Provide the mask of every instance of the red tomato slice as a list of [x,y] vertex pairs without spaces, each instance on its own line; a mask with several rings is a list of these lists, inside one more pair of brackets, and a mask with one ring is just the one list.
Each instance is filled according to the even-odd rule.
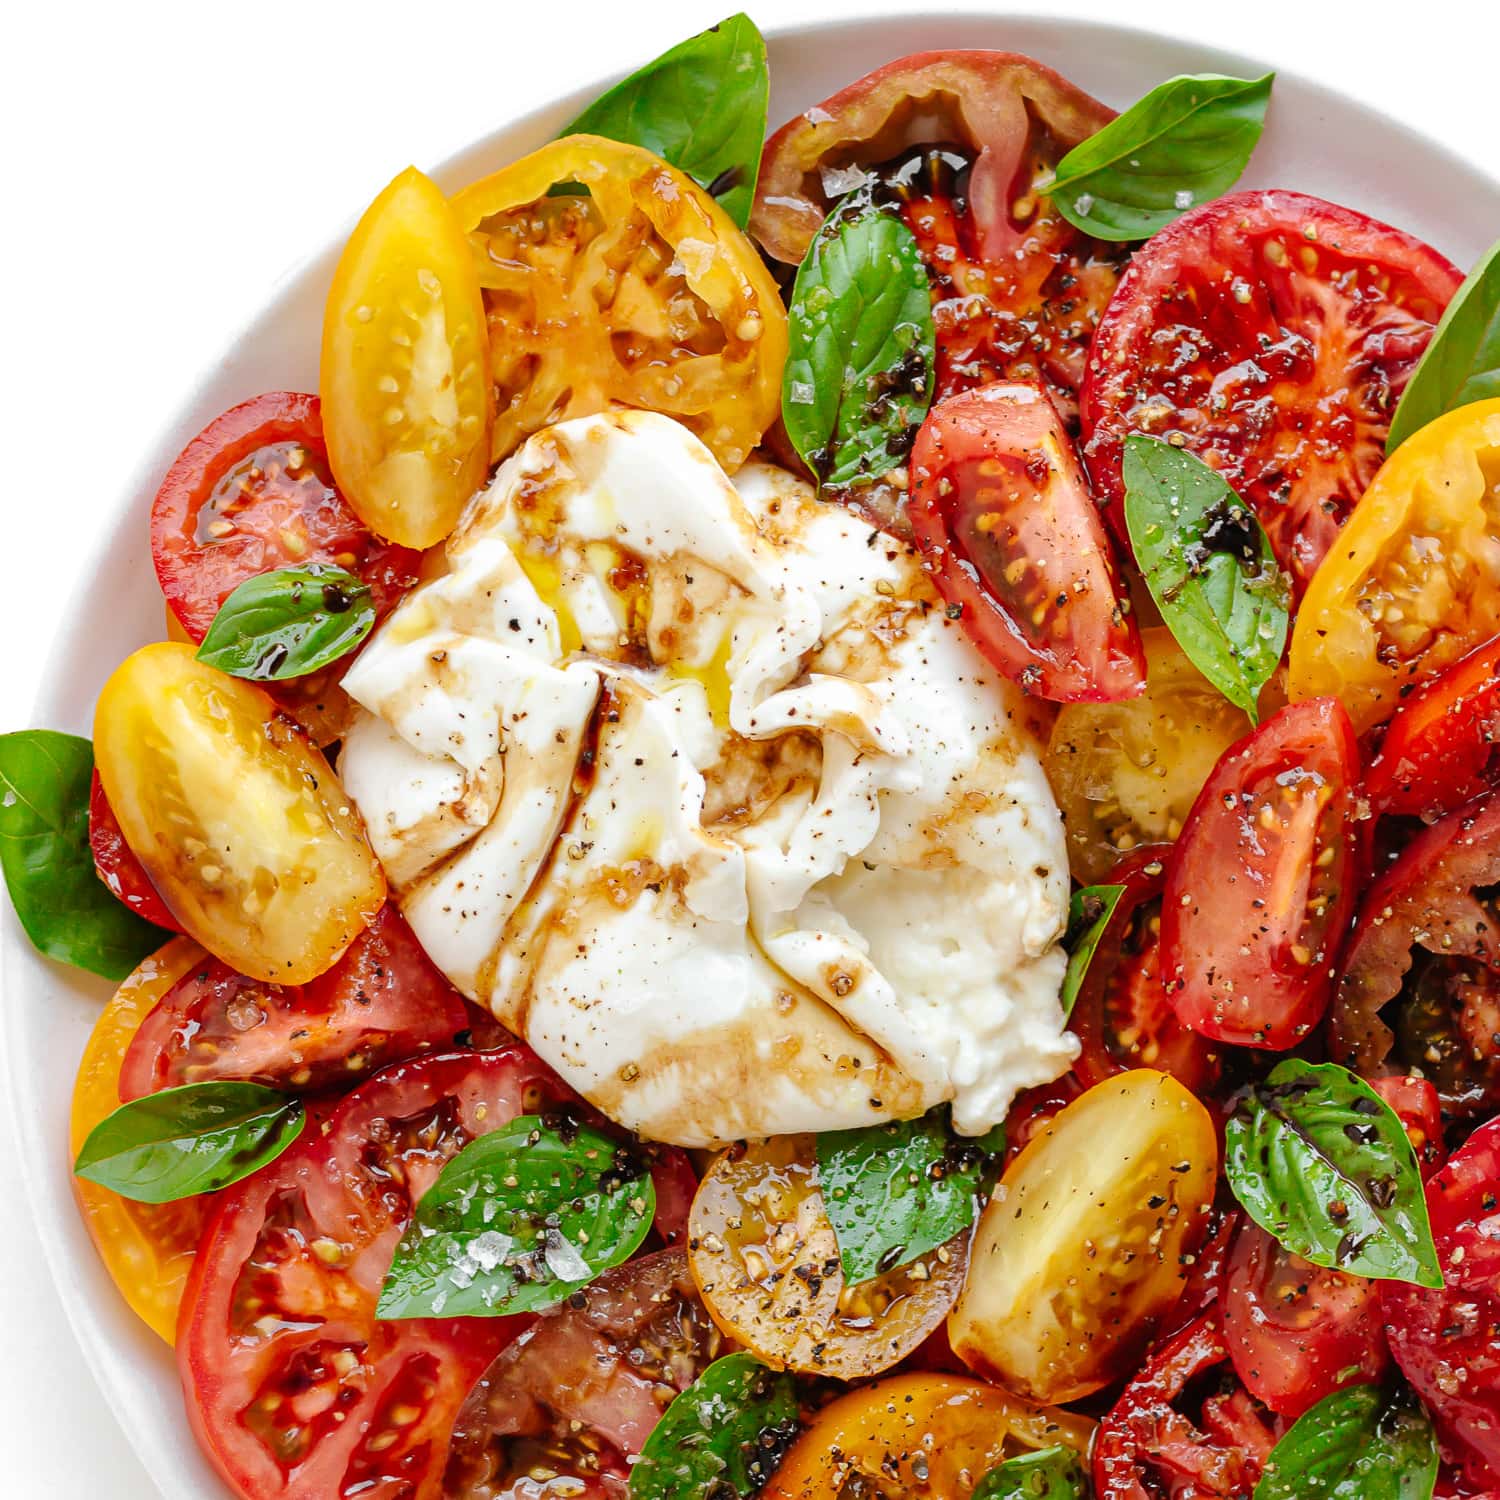
[[182,1303],[177,1348],[190,1419],[205,1452],[236,1493],[248,1500],[319,1500],[365,1494],[426,1500],[440,1496],[451,1425],[473,1381],[529,1320],[523,1318],[381,1321],[374,1311],[382,1281],[413,1206],[464,1144],[518,1116],[570,1100],[570,1092],[530,1050],[518,1044],[497,1052],[435,1055],[389,1068],[356,1090],[273,1164],[222,1194],[205,1230]]
[[362,525],[334,486],[328,464],[317,397],[277,391],[256,397],[224,412],[187,445],[164,478],[151,509],[151,547],[156,572],[169,606],[193,642],[202,640],[225,597],[246,578],[282,567],[316,562],[333,563],[359,576],[372,587],[378,613],[386,612],[415,580],[419,554],[378,540]]
[[142,918],[169,931],[180,932],[181,928],[151,882],[146,871],[129,847],[104,791],[100,776],[95,769],[91,781],[89,812],[89,842],[97,874],[111,893]]
[[1491,794],[1460,807],[1417,835],[1365,895],[1343,965],[1330,1018],[1329,1037],[1331,1055],[1371,1077],[1417,1068],[1437,1089],[1446,1110],[1466,1114],[1500,1102],[1500,1058],[1492,1039],[1500,1029],[1500,912],[1494,900],[1500,881],[1500,794]]
[[1452,264],[1421,241],[1349,209],[1291,191],[1253,191],[1218,199],[1186,213],[1138,250],[1097,330],[1081,399],[1086,461],[1122,542],[1126,536],[1121,468],[1124,437],[1133,431],[1177,437],[1218,471],[1255,510],[1300,592],[1382,462],[1391,414],[1441,315],[1463,278]]
[[1015,1098],[1005,1122],[1005,1147],[1004,1166],[1008,1167],[1019,1154],[1054,1117],[1085,1091],[1075,1073],[1070,1071],[1052,1082],[1024,1091]]
[[1276,1413],[1294,1419],[1318,1401],[1347,1385],[1381,1380],[1389,1361],[1380,1312],[1377,1282],[1317,1267],[1284,1250],[1264,1229],[1246,1219],[1237,1235],[1220,1304],[1224,1339],[1238,1375],[1250,1394]]
[[998,669],[1030,692],[1055,701],[1108,701],[1137,696],[1146,684],[1143,646],[1113,559],[1111,546],[1057,410],[1039,386],[1015,382],[950,397],[933,408],[917,434],[912,454],[910,517],[915,538],[930,563],[937,586],[975,644]]
[[1188,1027],[1217,1040],[1280,1051],[1307,1037],[1328,1006],[1333,972],[1356,899],[1363,858],[1353,819],[1359,760],[1353,727],[1337,699],[1309,699],[1284,708],[1224,754],[1195,801],[1168,864],[1162,912],[1162,964],[1177,1015]]
[[1482,1125],[1426,1185],[1427,1204],[1445,1287],[1436,1291],[1394,1281],[1381,1283],[1381,1303],[1395,1360],[1433,1418],[1444,1460],[1461,1468],[1473,1489],[1500,1488],[1500,1256],[1500,1118]]
[[461,997],[429,960],[394,903],[388,903],[331,969],[303,986],[281,986],[251,979],[213,958],[186,974],[147,1016],[127,1052],[121,1072],[121,1099],[128,1100],[168,1087],[210,1079],[239,1079],[302,1090],[352,1084],[386,1064],[438,1047],[449,1048],[470,1023]]
[[1242,1500],[1252,1491],[1275,1440],[1274,1428],[1242,1390],[1231,1390],[1203,1400],[1196,1421],[1180,1408],[1189,1387],[1229,1359],[1216,1312],[1210,1311],[1158,1347],[1101,1422],[1093,1448],[1093,1477],[1097,1500],[1152,1500],[1169,1495],[1175,1500]]
[[1158,1337],[1163,1340],[1179,1332],[1204,1313],[1220,1304],[1241,1217],[1228,1193],[1222,1192],[1212,1208],[1208,1235],[1194,1261],[1177,1306],[1162,1321]]
[[1073,1071],[1086,1088],[1131,1068],[1149,1067],[1170,1073],[1194,1093],[1206,1093],[1219,1081],[1222,1049],[1179,1021],[1161,976],[1161,902],[1169,845],[1135,850],[1112,870],[1105,881],[1125,888],[1096,949],[1068,1025],[1082,1043]]
[[1467,655],[1424,684],[1405,700],[1392,718],[1366,776],[1366,792],[1376,812],[1436,819],[1494,784],[1500,772],[1500,646],[1499,638]]
[[1372,1086],[1400,1119],[1412,1144],[1423,1180],[1429,1178],[1446,1160],[1440,1098],[1433,1084],[1426,1079],[1414,1076],[1391,1075],[1372,1080]]
[[[504,1349],[474,1387],[455,1424],[443,1495],[450,1500],[538,1500],[556,1483],[558,1496],[623,1495],[631,1456],[638,1454],[667,1404],[729,1346],[704,1309],[682,1250],[669,1248],[604,1273],[557,1314],[542,1318]],[[539,1485],[538,1468],[556,1477]]]

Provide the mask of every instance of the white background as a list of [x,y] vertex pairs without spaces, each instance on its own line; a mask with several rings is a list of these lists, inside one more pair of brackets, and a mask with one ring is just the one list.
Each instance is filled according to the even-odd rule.
[[[88,534],[115,500],[151,434],[290,267],[334,236],[402,165],[429,166],[503,121],[593,79],[634,65],[721,16],[732,0],[651,0],[644,4],[520,0],[330,3],[66,5],[47,1],[11,10],[0,123],[6,153],[0,257],[0,384],[4,580],[0,587],[0,729],[25,728],[56,606],[72,584],[69,538]],[[1037,1],[1050,13],[1126,21],[1266,57],[1393,112],[1500,175],[1494,72],[1500,25],[1492,0],[1428,0],[1420,7],[1377,0],[1205,0],[1161,6]],[[107,1412],[71,1339],[29,1224],[10,1152],[0,1146],[0,1490],[6,1496],[85,1495],[114,1500],[154,1500],[156,1493]],[[764,28],[859,12],[1025,10],[1025,5],[753,0],[748,6]]]

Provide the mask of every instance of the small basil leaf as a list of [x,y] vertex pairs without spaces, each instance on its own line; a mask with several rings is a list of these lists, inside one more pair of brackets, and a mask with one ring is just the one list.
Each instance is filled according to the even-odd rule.
[[1194,455],[1159,439],[1137,433],[1126,438],[1123,465],[1126,522],[1136,561],[1167,626],[1188,658],[1223,695],[1258,723],[1258,694],[1281,659],[1289,623],[1289,591],[1266,534],[1250,508],[1218,474]]
[[1367,1083],[1344,1067],[1287,1058],[1244,1096],[1227,1124],[1225,1173],[1233,1192],[1250,1216],[1289,1250],[1314,1264],[1375,1279],[1399,1280],[1437,1289],[1443,1286],[1415,1152],[1398,1117]]
[[1070,1016],[1093,956],[1125,889],[1122,885],[1098,885],[1085,887],[1072,894],[1068,925],[1063,944],[1069,956],[1060,996],[1064,1017]]
[[798,272],[789,309],[789,351],[783,379],[782,413],[789,440],[822,484],[842,487],[876,479],[902,461],[932,400],[935,346],[928,276],[913,234],[898,217],[867,204],[845,200],[819,229]]
[[494,1132],[477,1138],[455,1156],[421,1200],[396,1250],[376,1309],[382,1319],[498,1315],[549,1308],[608,1268],[622,1263],[639,1247],[651,1225],[656,1195],[645,1165],[622,1156],[619,1143],[589,1127],[557,1127],[536,1116],[521,1116]]
[[1261,134],[1275,74],[1252,80],[1213,75],[1180,75],[1158,86],[1095,134],[1078,144],[1059,162],[1053,182],[1047,188],[1059,212],[1073,225],[1096,238],[1113,241],[1145,240],[1191,208],[1225,193],[1240,178]]
[[973,1491],[973,1500],[1085,1500],[1090,1493],[1087,1473],[1077,1454],[1069,1447],[1058,1445],[1006,1460],[988,1472]]
[[[973,1223],[980,1181],[997,1142],[996,1132],[973,1141],[952,1135],[941,1107],[915,1120],[821,1133],[816,1138],[819,1178],[826,1211],[835,1231],[846,1283],[853,1285],[910,1262],[937,1248]],[[1003,1130],[998,1133],[998,1149],[1004,1151]]]
[[117,899],[97,877],[89,842],[89,800],[94,754],[89,740],[48,730],[26,730],[0,735],[0,863],[17,917],[34,946],[48,957],[117,981],[127,976],[142,960],[172,935],[143,920]]
[[1410,1398],[1386,1402],[1377,1386],[1362,1384],[1334,1392],[1299,1417],[1276,1444],[1254,1491],[1254,1500],[1432,1500],[1440,1459],[1431,1423],[1424,1411]]
[[301,1101],[257,1084],[227,1081],[204,1081],[164,1090],[125,1103],[98,1124],[86,1139],[74,1165],[75,1174],[135,1201],[158,1204],[218,1190],[248,1176],[281,1155],[302,1133],[306,1118]]
[[711,1364],[695,1383],[678,1395],[649,1434],[631,1470],[628,1489],[632,1500],[721,1500],[731,1492],[740,1498],[755,1494],[768,1483],[798,1432],[798,1398],[794,1376],[787,1372],[773,1372],[748,1353],[733,1353]]
[[568,126],[563,135],[586,133],[645,147],[689,175],[718,200],[741,230],[748,224],[767,124],[769,77],[764,39],[750,17],[741,12],[673,47],[602,95]]
[[1441,415],[1468,404],[1500,396],[1500,241],[1485,254],[1450,302],[1402,396],[1389,429],[1386,450],[1390,455],[1411,435]]
[[222,604],[198,650],[197,658],[231,675],[256,681],[280,681],[299,677],[326,667],[358,646],[374,626],[375,610],[369,586],[353,574],[329,565],[313,564],[302,567],[288,567],[252,577],[239,584]]

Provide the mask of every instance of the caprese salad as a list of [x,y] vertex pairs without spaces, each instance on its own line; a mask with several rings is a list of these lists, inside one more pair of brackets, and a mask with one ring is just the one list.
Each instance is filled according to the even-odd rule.
[[1236,190],[1272,106],[1273,78],[1172,77],[1118,115],[1042,63],[1004,51],[934,51],[894,60],[767,134],[767,52],[742,14],[676,47],[605,94],[551,143],[452,194],[411,168],[380,193],[346,244],[327,295],[318,393],[248,393],[182,450],[151,504],[150,555],[166,602],[166,638],[128,655],[101,689],[91,740],[40,729],[0,737],[0,854],[18,918],[42,953],[116,981],[78,1070],[70,1137],[79,1208],[121,1295],[176,1352],[189,1421],[209,1460],[241,1500],[949,1500],[1495,1496],[1500,1486],[1500,246],[1467,276],[1413,234],[1289,188]]

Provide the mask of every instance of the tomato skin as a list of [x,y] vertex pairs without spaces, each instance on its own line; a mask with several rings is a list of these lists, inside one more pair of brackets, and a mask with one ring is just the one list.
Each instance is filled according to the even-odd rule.
[[1494,513],[1493,494],[1500,463],[1500,397],[1463,406],[1433,421],[1406,441],[1378,470],[1340,535],[1340,545],[1317,572],[1298,610],[1288,653],[1288,693],[1293,700],[1330,694],[1340,697],[1362,734],[1389,716],[1414,688],[1500,634],[1500,585],[1490,561],[1500,545],[1500,520]]
[[96,768],[91,779],[89,814],[89,840],[96,870],[101,881],[120,901],[144,919],[168,931],[180,931],[178,924],[152,884],[144,868],[130,849],[106,796]]
[[933,408],[918,432],[911,455],[911,525],[941,594],[960,615],[965,632],[994,666],[1027,690],[1054,701],[1108,701],[1140,695],[1146,683],[1144,650],[1103,528],[1056,408],[1039,386],[1014,381],[950,397]]
[[1192,208],[1136,252],[1096,332],[1081,400],[1086,462],[1122,544],[1127,539],[1122,471],[1124,438],[1134,430],[1164,437],[1180,434],[1188,450],[1206,459],[1254,509],[1300,592],[1381,464],[1390,416],[1462,274],[1421,241],[1349,209],[1299,193],[1254,190],[1230,195]]
[[[416,579],[416,553],[379,543],[362,525],[321,470],[326,460],[320,404],[316,396],[274,391],[238,404],[214,420],[185,447],[162,481],[151,511],[151,548],[158,579],[171,609],[193,642],[201,642],[225,597],[240,583],[257,574],[295,563],[331,562],[355,572],[371,586],[378,614],[385,614]],[[280,486],[270,476],[252,482],[251,462],[259,452],[304,449],[307,460]],[[220,538],[206,533],[205,508],[232,528]],[[250,486],[250,501],[236,500],[240,482]]]
[[1500,737],[1500,641],[1499,637],[1448,667],[1402,702],[1387,728],[1366,775],[1366,790],[1375,812],[1422,817],[1430,822],[1493,785],[1496,779],[1495,743]]
[[414,1203],[463,1144],[523,1113],[570,1101],[570,1092],[529,1050],[517,1044],[494,1052],[437,1054],[387,1068],[345,1098],[318,1129],[310,1129],[276,1162],[221,1194],[202,1237],[182,1304],[177,1353],[191,1423],[203,1449],[236,1494],[251,1500],[327,1500],[328,1496],[369,1492],[438,1500],[452,1422],[473,1381],[528,1318],[379,1320],[374,1311],[382,1281]]
[[385,903],[385,877],[365,841],[362,826],[327,761],[259,689],[198,661],[190,647],[161,641],[134,652],[109,677],[96,704],[93,739],[102,786],[130,847],[181,927],[238,972],[269,982],[302,984],[328,969]]
[[1153,846],[1128,854],[1105,878],[1104,883],[1125,887],[1096,949],[1068,1024],[1080,1040],[1081,1050],[1072,1072],[1086,1088],[1135,1067],[1152,1067],[1170,1074],[1194,1094],[1205,1094],[1217,1083],[1221,1069],[1221,1049],[1179,1021],[1161,975],[1160,904],[1170,846]]
[[[1475,896],[1500,882],[1500,795],[1489,794],[1455,810],[1416,835],[1364,896],[1343,962],[1329,1025],[1330,1055],[1372,1078],[1406,1070],[1403,1064],[1418,1066],[1433,1079],[1435,1058],[1452,1076],[1434,1080],[1446,1108],[1466,1113],[1500,1097],[1500,1074],[1486,1039],[1493,1032],[1485,990],[1500,961],[1496,919],[1488,900]],[[1439,1056],[1423,1044],[1420,1057],[1406,1057],[1382,1011],[1417,979],[1419,967],[1441,977],[1452,974],[1474,993],[1474,1003],[1458,1016],[1459,1030],[1450,1056]],[[1418,998],[1410,993],[1404,1003],[1409,1010]]]
[[833,1496],[878,1493],[893,1496],[921,1495],[931,1500],[967,1500],[979,1479],[1004,1458],[1022,1451],[1061,1444],[1086,1453],[1094,1426],[1088,1419],[1065,1411],[1030,1408],[979,1381],[940,1374],[914,1373],[894,1376],[849,1392],[820,1410],[787,1455],[762,1494],[766,1500],[823,1500]]
[[1422,1178],[1426,1180],[1442,1165],[1446,1157],[1440,1098],[1433,1084],[1426,1079],[1414,1076],[1392,1075],[1371,1080],[1371,1085],[1401,1120],[1414,1149]]
[[1149,1500],[1166,1493],[1178,1500],[1214,1500],[1249,1496],[1275,1439],[1239,1390],[1204,1402],[1199,1428],[1174,1405],[1185,1389],[1229,1358],[1216,1310],[1206,1313],[1157,1348],[1101,1422],[1092,1453],[1095,1500]]
[[1390,1363],[1381,1321],[1378,1283],[1314,1266],[1284,1250],[1265,1230],[1246,1218],[1238,1232],[1220,1302],[1223,1336],[1235,1369],[1249,1393],[1278,1414],[1294,1419],[1315,1403],[1347,1385],[1380,1381]]
[[300,1090],[351,1085],[386,1064],[438,1047],[450,1047],[468,1022],[461,998],[426,956],[395,905],[388,903],[331,968],[304,986],[266,985],[206,957],[179,981],[144,1020],[128,1052],[121,1072],[120,1097],[130,1100],[161,1089],[209,1079],[238,1079]]
[[1187,1270],[1204,1238],[1217,1174],[1218,1148],[1214,1124],[1203,1104],[1167,1074],[1138,1068],[1090,1088],[1043,1127],[1005,1171],[1000,1186],[981,1214],[970,1253],[970,1272],[948,1324],[951,1347],[970,1368],[1034,1404],[1070,1403],[1093,1393],[1137,1367],[1140,1355],[1181,1296]]
[[1394,1358],[1433,1418],[1444,1460],[1461,1468],[1465,1479],[1475,1489],[1500,1488],[1500,1217],[1500,1118],[1481,1125],[1425,1186],[1433,1235],[1446,1285],[1437,1291],[1394,1281],[1381,1283],[1381,1305]]
[[1162,913],[1162,966],[1179,1020],[1205,1036],[1245,1046],[1283,1050],[1303,1040],[1323,1016],[1331,994],[1332,978],[1361,882],[1362,849],[1352,824],[1360,761],[1352,725],[1338,700],[1321,699],[1288,706],[1226,752],[1194,804],[1168,865]]
[[[73,1177],[73,1188],[83,1220],[108,1272],[131,1309],[167,1344],[173,1343],[179,1305],[201,1231],[214,1200],[203,1195],[158,1205],[133,1202],[86,1178]],[[118,1107],[122,1063],[138,1027],[163,995],[207,955],[190,938],[177,937],[146,959],[122,984],[100,1014],[79,1064],[72,1096],[69,1135],[70,1154],[75,1158],[92,1130]]]

